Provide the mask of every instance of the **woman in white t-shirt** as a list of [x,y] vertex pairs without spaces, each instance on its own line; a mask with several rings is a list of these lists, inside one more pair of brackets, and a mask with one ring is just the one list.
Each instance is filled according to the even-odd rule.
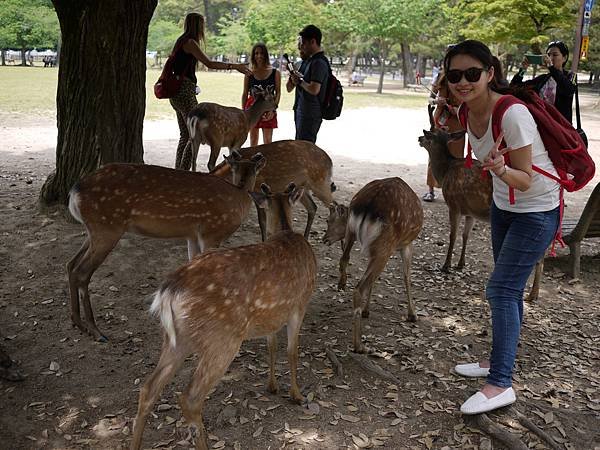
[[[494,107],[506,89],[497,85],[494,75],[493,57],[488,47],[479,41],[466,40],[450,48],[445,56],[444,68],[451,93],[468,108],[467,127],[468,138],[475,155],[489,172],[493,181],[493,201],[490,211],[492,243],[495,266],[486,287],[486,296],[490,305],[492,320],[492,348],[489,360],[457,365],[454,370],[461,375],[472,377],[487,376],[485,386],[460,406],[463,414],[478,414],[511,404],[517,399],[512,386],[512,372],[516,356],[523,313],[523,294],[526,282],[535,265],[553,240],[559,223],[559,186],[555,181],[532,170],[532,163],[555,175],[557,174],[542,141],[535,122],[525,105],[517,104],[510,106],[503,115],[500,135],[495,142],[492,133],[492,114]],[[515,191],[514,203],[509,201],[509,186]],[[510,156],[510,167],[506,165],[503,156],[508,151]],[[506,149],[498,150],[503,139],[506,145]]]

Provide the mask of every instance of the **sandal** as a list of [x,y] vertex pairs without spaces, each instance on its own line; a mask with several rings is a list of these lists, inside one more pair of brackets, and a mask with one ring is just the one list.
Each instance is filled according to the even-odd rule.
[[435,198],[435,193],[433,192],[427,192],[422,198],[423,201],[429,202],[433,202]]

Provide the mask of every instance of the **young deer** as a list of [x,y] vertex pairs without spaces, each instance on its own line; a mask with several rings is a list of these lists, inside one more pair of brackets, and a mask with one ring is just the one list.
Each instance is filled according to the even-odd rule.
[[[189,259],[208,248],[217,247],[237,230],[248,214],[252,203],[246,192],[253,188],[257,174],[265,165],[265,158],[258,153],[249,162],[236,153],[226,159],[234,172],[237,185],[233,185],[222,179],[208,174],[195,173],[149,165],[123,164],[109,164],[79,181],[71,190],[69,196],[69,209],[74,218],[86,226],[87,236],[80,250],[67,264],[70,294],[71,320],[79,329],[104,342],[108,339],[97,328],[90,302],[88,286],[92,276],[126,231],[150,237],[187,239]],[[84,321],[80,314],[80,295],[84,310]]]
[[[263,113],[276,109],[274,90],[270,89],[258,91],[255,102],[247,111],[234,107],[229,107],[207,102],[199,103],[188,115],[187,122],[190,138],[188,144],[192,150],[192,170],[196,172],[196,160],[200,144],[208,144],[211,149],[208,164],[209,171],[213,170],[221,148],[228,147],[230,151],[239,150],[246,140],[250,129],[258,122]],[[181,161],[177,161],[176,168],[180,165]]]
[[373,285],[385,267],[390,257],[399,247],[403,262],[403,277],[408,303],[407,321],[417,321],[410,285],[410,272],[413,249],[413,242],[421,231],[423,223],[423,212],[420,200],[411,188],[401,178],[388,178],[370,182],[353,197],[349,207],[337,204],[331,205],[327,230],[323,240],[328,245],[343,239],[343,253],[339,264],[340,276],[338,289],[345,289],[347,278],[346,271],[352,247],[356,239],[360,242],[362,252],[369,257],[368,268],[353,292],[353,344],[355,352],[365,352],[365,347],[361,340],[362,332],[361,317],[369,317],[369,303]]
[[207,449],[206,436],[202,415],[204,402],[208,393],[224,374],[238,352],[243,341],[267,335],[270,371],[268,388],[272,393],[277,391],[274,366],[276,355],[276,332],[287,324],[288,344],[287,348],[290,367],[290,398],[299,403],[303,398],[296,380],[298,356],[298,336],[305,312],[316,283],[316,258],[309,243],[299,234],[293,232],[291,226],[291,208],[302,195],[302,190],[291,184],[284,194],[272,194],[267,186],[263,184],[261,193],[251,193],[258,207],[267,209],[269,232],[276,232],[264,243],[214,251],[197,257],[171,274],[156,293],[151,310],[159,316],[164,332],[162,350],[157,366],[140,391],[138,410],[135,421],[131,449],[139,449],[146,420],[161,392],[187,357],[193,353],[198,354],[198,364],[192,379],[180,398],[181,409],[187,423],[197,425],[196,449]]
[[[460,220],[463,215],[465,219],[462,237],[462,246],[460,258],[456,268],[460,270],[464,269],[466,248],[469,235],[474,223],[474,219],[489,222],[490,207],[492,200],[492,180],[490,175],[484,176],[480,161],[473,160],[472,168],[466,168],[464,158],[456,158],[448,151],[448,142],[460,139],[464,136],[464,130],[448,134],[444,129],[435,128],[430,108],[431,131],[423,130],[423,136],[419,136],[419,144],[428,151],[431,166],[434,177],[440,183],[445,201],[448,207],[450,223],[450,229],[449,244],[446,258],[441,270],[447,273],[450,269],[453,251]],[[527,300],[532,302],[538,298],[540,280],[543,267],[543,258],[536,266],[533,285]]]
[[[311,142],[299,140],[286,140],[238,150],[243,157],[248,158],[257,153],[263,154],[269,163],[260,173],[257,177],[254,191],[257,191],[261,183],[266,183],[275,191],[283,191],[289,182],[293,182],[296,186],[304,188],[304,194],[300,200],[308,214],[304,237],[308,239],[312,224],[317,210],[317,206],[312,198],[311,193],[318,197],[327,207],[333,202],[332,193],[337,189],[332,180],[332,162],[327,153]],[[231,169],[227,164],[221,163],[210,173],[227,179],[231,179]],[[257,208],[263,242],[266,238],[264,210]]]

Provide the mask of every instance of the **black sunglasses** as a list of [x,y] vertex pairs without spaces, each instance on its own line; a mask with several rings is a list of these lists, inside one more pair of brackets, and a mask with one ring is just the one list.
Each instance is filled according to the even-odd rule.
[[464,76],[468,82],[479,82],[481,75],[481,73],[488,70],[487,68],[472,67],[465,70],[453,69],[448,71],[446,75],[448,82],[455,84],[460,82],[464,73]]

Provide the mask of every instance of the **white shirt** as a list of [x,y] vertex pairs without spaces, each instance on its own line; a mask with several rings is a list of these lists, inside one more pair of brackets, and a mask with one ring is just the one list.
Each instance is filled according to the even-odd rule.
[[[493,199],[497,207],[503,210],[522,213],[550,211],[559,206],[560,201],[559,194],[560,185],[555,180],[533,171],[532,180],[529,189],[523,192],[514,188],[515,202],[512,206],[509,202],[509,186],[497,176],[490,171],[493,178]],[[549,157],[539,133],[535,122],[526,106],[521,104],[510,105],[502,119],[501,127],[504,132],[504,140],[508,148],[517,149],[532,144],[532,164],[548,172],[558,176],[553,164]],[[467,126],[469,141],[472,147],[474,156],[481,162],[485,159],[494,145],[494,139],[492,135],[492,117],[490,117],[488,127],[485,133],[481,138],[477,138]]]

